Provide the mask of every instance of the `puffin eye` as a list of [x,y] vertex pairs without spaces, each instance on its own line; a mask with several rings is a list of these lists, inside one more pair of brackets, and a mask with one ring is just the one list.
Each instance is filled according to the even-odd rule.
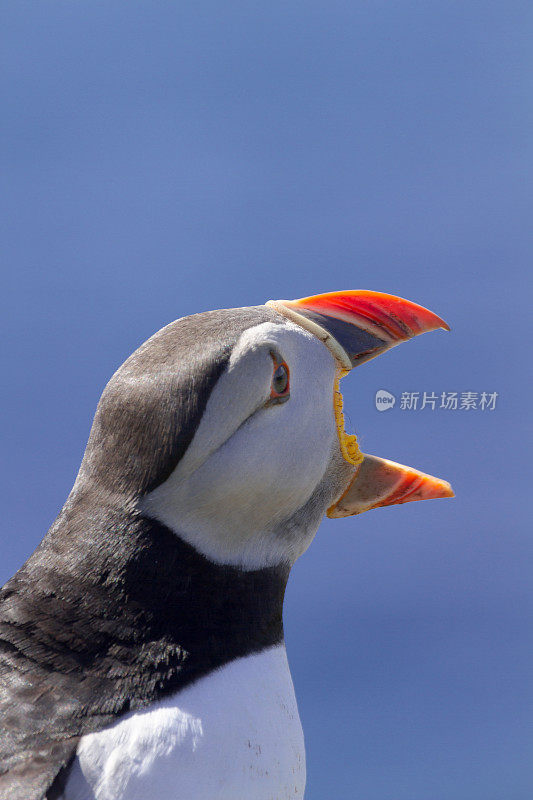
[[287,364],[284,362],[280,361],[272,354],[274,365],[271,386],[270,402],[277,403],[284,402],[289,399],[290,394],[289,375],[289,370]]
[[273,377],[272,384],[272,388],[276,394],[284,394],[288,386],[289,381],[289,377],[287,368],[284,364],[280,364],[275,371]]

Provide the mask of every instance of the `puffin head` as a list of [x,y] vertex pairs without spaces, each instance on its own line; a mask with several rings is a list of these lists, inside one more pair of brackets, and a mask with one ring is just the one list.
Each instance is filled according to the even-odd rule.
[[345,433],[339,382],[350,370],[401,342],[426,331],[448,326],[432,312],[399,297],[368,291],[344,291],[289,301],[270,301],[263,306],[208,312],[177,320],[150,337],[115,373],[100,400],[76,485],[92,486],[143,516],[159,521],[213,562],[252,570],[279,564],[290,566],[308,547],[325,513],[332,517],[352,515],[375,507],[421,499],[452,496],[450,484],[393,462],[362,454],[355,436]]

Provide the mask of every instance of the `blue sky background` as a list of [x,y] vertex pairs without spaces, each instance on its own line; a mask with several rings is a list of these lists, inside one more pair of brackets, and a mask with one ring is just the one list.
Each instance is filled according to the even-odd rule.
[[[179,316],[206,309],[246,305],[345,288],[367,288],[399,294],[429,307],[449,321],[453,332],[428,334],[358,369],[343,383],[347,413],[364,449],[452,480],[457,499],[377,510],[356,518],[325,521],[312,547],[294,569],[286,601],[286,639],[308,745],[308,800],[527,800],[533,795],[533,754],[531,473],[531,338],[533,5],[526,1],[295,2],[16,2],[2,9],[2,231],[3,516],[0,578],[6,580],[34,548],[58,512],[75,478],[99,395],[114,369],[151,333]],[[382,387],[390,391],[498,391],[495,411],[375,411],[373,394]]]

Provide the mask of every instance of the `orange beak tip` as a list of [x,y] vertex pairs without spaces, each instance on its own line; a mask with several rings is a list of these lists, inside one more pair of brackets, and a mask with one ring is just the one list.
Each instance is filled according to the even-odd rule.
[[372,509],[422,500],[450,498],[456,496],[449,482],[394,462],[367,454],[347,489],[341,497],[328,511],[328,517],[350,516]]

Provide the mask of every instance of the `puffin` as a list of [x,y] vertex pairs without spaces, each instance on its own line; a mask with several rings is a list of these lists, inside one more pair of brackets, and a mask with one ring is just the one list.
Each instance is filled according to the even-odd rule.
[[0,592],[0,799],[5,800],[255,800],[303,798],[305,787],[305,747],[283,635],[283,598],[291,567],[310,545],[323,517],[338,518],[393,504],[454,496],[449,483],[405,466],[361,452],[356,435],[345,432],[340,381],[349,371],[417,334],[448,326],[440,317],[417,304],[392,295],[364,290],[349,290],[249,307],[202,312],[173,321],[146,341],[118,369],[101,394],[77,479],[58,517],[30,557]]

